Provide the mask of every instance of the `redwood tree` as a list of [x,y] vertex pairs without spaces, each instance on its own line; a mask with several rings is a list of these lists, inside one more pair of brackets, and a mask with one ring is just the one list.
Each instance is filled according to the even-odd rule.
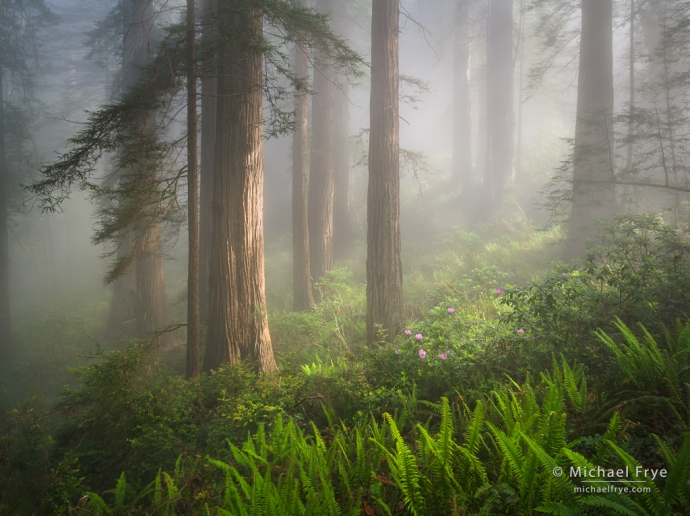
[[10,306],[9,279],[8,214],[8,195],[9,185],[5,151],[4,93],[4,88],[2,55],[0,53],[0,361],[1,367],[10,364],[14,357],[13,333]]
[[470,60],[471,46],[470,23],[470,0],[458,0],[455,23],[454,74],[453,97],[453,124],[452,179],[454,183],[460,187],[464,196],[470,193],[472,186],[472,160],[470,78]]
[[401,328],[403,313],[401,243],[400,236],[399,122],[399,37],[399,0],[372,0],[372,45],[370,113],[369,176],[367,203],[367,309],[366,313],[367,341],[371,344],[375,339],[378,325],[382,329],[387,339],[392,341]]
[[[345,259],[349,257],[352,251],[354,242],[354,234],[350,218],[349,199],[350,175],[350,115],[349,82],[344,76],[340,75],[338,81],[342,88],[335,92],[334,135],[334,188],[333,211],[333,251],[335,259]],[[338,4],[334,23],[337,35],[347,41],[349,35],[347,2],[341,0]]]
[[501,197],[504,186],[512,181],[514,173],[513,160],[513,106],[514,102],[513,57],[513,0],[490,0],[487,36],[488,40],[487,49],[487,142],[483,196],[485,207],[491,210],[496,206]]
[[[312,281],[317,281],[332,267],[333,257],[333,208],[334,186],[334,149],[335,85],[335,73],[326,56],[317,51],[317,65],[314,70],[313,88],[315,92],[312,103],[312,132],[308,202],[308,218],[310,257],[310,266]],[[318,11],[332,16],[335,11],[335,0],[322,0]],[[315,297],[319,293],[314,291]]]
[[195,42],[196,38],[194,0],[187,0],[187,51],[188,65],[187,88],[187,126],[188,140],[187,144],[188,206],[188,238],[189,242],[188,257],[188,296],[186,374],[188,379],[198,376],[199,370],[200,328],[199,283],[199,214],[197,152],[197,97],[196,55]]
[[210,303],[208,334],[204,370],[218,369],[222,364],[252,357],[262,372],[273,372],[276,368],[268,326],[265,297],[263,230],[262,64],[263,18],[261,11],[252,0],[218,0],[218,19],[223,32],[218,44],[218,82],[217,115],[212,221],[212,242],[209,273]]
[[[137,216],[130,230],[134,232],[135,280],[135,317],[137,333],[165,328],[168,321],[161,249],[161,231],[155,218],[150,218],[146,212],[152,206],[139,207],[141,216]],[[151,62],[153,50],[152,46],[155,15],[152,0],[129,0],[127,6],[130,15],[129,24],[125,29],[123,65],[123,90],[125,91],[137,85],[141,78],[142,70]],[[141,191],[145,191],[148,184],[153,189],[159,177],[160,170],[159,163],[145,163],[135,165],[126,181],[134,181],[140,184]],[[146,136],[155,132],[156,121],[154,110],[144,108],[139,127],[133,127],[134,132]]]
[[[209,299],[209,266],[211,249],[212,199],[214,168],[216,117],[216,105],[217,85],[215,56],[211,54],[205,56],[201,71],[201,134],[200,157],[200,301],[201,320],[203,325],[208,325]],[[211,48],[215,32],[213,27],[214,13],[216,6],[216,0],[204,0],[203,8],[202,40],[206,48]]]
[[612,0],[583,0],[576,119],[573,165],[572,207],[568,226],[564,258],[568,260],[584,256],[588,237],[594,237],[596,220],[611,218],[614,212],[613,135],[613,106],[614,102],[613,83],[612,19]]
[[[307,92],[308,86],[309,63],[304,41],[295,43],[295,72],[298,77],[305,81],[304,85],[295,92],[295,117],[296,126],[293,135],[292,206],[293,258],[293,307],[295,311],[309,310],[313,307],[313,302],[310,267],[307,200],[308,190],[308,153],[309,131],[308,121],[309,115],[309,108]],[[306,0],[302,4],[307,8],[310,2]]]

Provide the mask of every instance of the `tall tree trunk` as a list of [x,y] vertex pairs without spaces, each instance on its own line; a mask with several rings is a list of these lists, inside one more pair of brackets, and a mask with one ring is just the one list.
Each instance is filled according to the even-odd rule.
[[[309,112],[307,88],[305,83],[305,89],[296,92],[295,104],[296,127],[293,136],[292,208],[293,256],[293,309],[296,311],[311,310],[313,302],[310,269],[307,198],[308,194],[308,156],[309,128],[308,124]],[[295,74],[308,82],[309,68],[308,58],[302,43],[297,43],[295,47]],[[309,8],[309,1],[305,0],[302,5]]]
[[188,97],[187,102],[188,164],[188,238],[189,242],[188,259],[188,295],[186,374],[188,380],[199,375],[200,325],[199,282],[200,278],[199,247],[199,213],[197,157],[197,90],[195,38],[195,23],[194,0],[187,0],[187,46],[188,68],[187,87]]
[[[200,168],[200,301],[201,323],[208,326],[209,304],[210,299],[209,288],[209,268],[211,249],[212,203],[214,167],[217,96],[217,66],[213,57],[210,63],[204,63],[201,81],[202,96],[201,101],[201,145]],[[216,0],[204,0],[203,40],[205,45],[209,46],[214,36],[214,30],[212,21],[216,7]]]
[[486,208],[491,212],[500,202],[504,186],[514,179],[513,154],[513,98],[514,94],[513,65],[513,0],[490,0],[487,37],[487,153],[485,175],[483,187],[483,196]]
[[612,217],[614,208],[613,140],[613,106],[614,100],[613,81],[612,32],[612,0],[582,0],[582,16],[576,127],[575,133],[572,205],[564,254],[566,260],[582,257],[586,254],[587,239],[596,235],[596,219],[607,219]]
[[[630,48],[629,61],[629,106],[628,129],[627,139],[628,138],[626,157],[625,168],[626,173],[632,174],[633,160],[634,113],[635,109],[635,72],[634,68],[635,64],[635,1],[631,0],[630,7],[629,50]],[[629,185],[624,185],[621,190],[620,207],[626,211],[630,208],[630,193],[631,189]]]
[[522,173],[522,143],[523,121],[523,95],[525,43],[525,18],[526,14],[525,7],[525,0],[520,0],[520,14],[518,34],[518,50],[520,66],[518,74],[519,74],[518,92],[517,96],[518,102],[517,129],[517,141],[516,156],[515,175],[517,180],[520,180]]
[[[117,277],[113,283],[112,299],[105,330],[107,338],[118,338],[130,336],[133,329],[132,324],[135,318],[136,297],[135,294],[135,276],[133,271],[126,271],[125,273]],[[115,254],[116,260],[119,261],[129,254],[134,243],[134,236],[132,231],[125,231],[122,235]]]
[[[138,333],[161,329],[167,325],[167,309],[161,251],[161,232],[156,222],[143,220],[137,223],[134,228],[136,297],[135,315],[136,329]],[[154,13],[152,0],[130,0],[131,24],[126,28],[124,46],[125,52],[123,68],[123,90],[134,87],[140,79],[141,70],[149,64],[151,59],[151,45],[154,27]],[[143,113],[143,127],[137,130],[145,132],[155,131],[155,113]],[[144,164],[140,173],[149,175],[157,173]],[[155,183],[156,177],[146,177],[142,181]],[[166,335],[160,340],[166,345],[170,340],[170,335]]]
[[471,46],[470,23],[470,0],[458,0],[455,25],[454,72],[453,107],[453,119],[452,180],[455,185],[460,186],[463,196],[467,196],[470,192],[472,187],[472,135],[470,89],[470,64]]
[[[160,246],[161,240],[160,229],[156,223],[146,228],[137,231],[136,238],[136,254],[135,267],[136,289],[136,333],[144,333],[165,328],[168,322],[164,278]],[[164,335],[161,339],[162,344],[167,345],[170,341],[170,335]]]
[[232,36],[219,43],[217,135],[213,197],[212,250],[210,265],[210,314],[204,371],[216,369],[225,363],[247,358],[255,358],[260,371],[271,372],[276,370],[267,319],[265,296],[263,224],[262,55],[257,50],[263,42],[263,16],[252,0],[218,0],[218,15],[221,25]]
[[[334,150],[334,188],[333,211],[333,251],[335,259],[346,259],[350,257],[353,249],[354,239],[354,234],[350,217],[349,203],[350,185],[350,147],[349,143],[350,133],[350,85],[348,79],[341,76],[342,90],[335,92]],[[347,3],[341,0],[338,4],[334,25],[337,35],[345,40],[349,39],[349,33]]]
[[[326,57],[320,54],[316,61],[322,64],[315,66],[313,88],[316,92],[312,104],[312,132],[308,202],[308,217],[311,277],[313,282],[319,281],[332,267],[333,257],[333,209],[334,187],[334,152],[335,76],[332,66],[325,61]],[[335,0],[322,0],[319,12],[333,16],[335,9]],[[319,300],[319,292],[314,290],[314,298]]]
[[372,11],[372,60],[370,114],[369,172],[367,204],[367,309],[366,316],[367,340],[370,344],[376,339],[377,325],[382,329],[387,340],[392,341],[401,328],[403,315],[402,270],[400,228],[399,127],[399,0],[373,0]]
[[4,81],[2,63],[0,63],[0,368],[8,366],[14,361],[14,350],[12,324],[10,306],[9,277],[8,211],[9,184],[5,148],[4,96]]
[[635,56],[635,41],[634,34],[635,26],[634,22],[635,12],[635,1],[631,0],[630,15],[630,22],[629,45],[630,49],[629,64],[629,104],[630,114],[628,122],[628,140],[626,160],[626,168],[629,172],[632,168],[633,146],[632,138],[634,131],[634,119],[635,97],[635,78],[634,74]]
[[[122,330],[122,323],[134,316],[135,330],[140,333],[162,328],[167,325],[167,310],[160,244],[161,237],[160,230],[155,222],[140,220],[123,232],[118,246],[117,257],[121,258],[134,252],[134,271],[119,278],[115,281],[112,304],[107,326],[111,335]],[[124,28],[124,49],[121,86],[123,93],[135,86],[140,79],[142,69],[150,62],[151,40],[154,24],[154,16],[152,0],[131,0],[126,4],[129,10],[129,22]],[[155,115],[151,113],[142,113],[143,127],[135,129],[135,133],[151,131],[155,131]],[[140,173],[136,168],[127,174],[152,174],[151,167],[143,164]],[[155,177],[144,177],[141,182],[155,181]],[[171,336],[165,336],[162,340],[166,344]]]

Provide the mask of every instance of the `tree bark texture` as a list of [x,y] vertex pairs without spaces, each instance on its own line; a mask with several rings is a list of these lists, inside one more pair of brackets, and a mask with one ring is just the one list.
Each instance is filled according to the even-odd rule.
[[384,331],[386,340],[392,341],[401,328],[403,313],[401,246],[400,227],[399,127],[399,0],[373,0],[372,11],[372,60],[370,114],[369,171],[367,205],[367,311],[366,315],[367,341],[371,344],[375,339],[378,326]]
[[[135,319],[136,296],[135,291],[135,277],[133,271],[128,271],[115,279],[113,283],[112,300],[105,331],[108,338],[118,338],[131,336],[133,328],[132,324]],[[116,259],[119,260],[131,252],[134,241],[134,236],[132,231],[125,231],[122,236],[116,251]]]
[[[137,231],[136,240],[136,258],[135,267],[136,289],[136,329],[137,333],[149,332],[165,328],[168,322],[164,275],[162,265],[162,259],[160,246],[161,238],[160,229],[156,223],[144,229]],[[166,346],[171,340],[170,334],[161,336],[161,343]]]
[[490,0],[487,37],[487,151],[483,195],[487,208],[491,210],[499,203],[504,186],[512,181],[514,176],[513,157],[513,103],[514,88],[513,71],[513,0]]
[[[202,96],[201,101],[201,145],[200,168],[200,238],[200,303],[201,321],[203,325],[208,325],[209,302],[210,298],[209,289],[209,267],[211,250],[212,202],[214,167],[214,157],[216,122],[217,68],[214,61],[214,56],[209,56],[210,63],[205,63],[201,79]],[[216,8],[216,0],[204,0],[204,16],[202,38],[206,46],[210,45],[214,36],[213,18]]]
[[[347,78],[340,76],[339,81],[342,89],[335,91],[334,146],[334,188],[333,211],[333,251],[335,259],[346,259],[350,257],[353,250],[354,234],[350,217],[349,203],[350,183],[350,147],[349,143],[350,133],[350,86]],[[348,14],[345,2],[339,2],[335,16],[334,22],[336,34],[345,40],[349,39]]]
[[199,207],[197,153],[197,89],[195,41],[196,37],[195,24],[194,0],[187,0],[187,49],[188,53],[187,104],[188,162],[187,166],[188,184],[188,238],[189,242],[188,257],[188,292],[186,376],[189,380],[199,375],[200,322],[199,283],[200,277],[199,248]]
[[[315,92],[312,103],[312,130],[308,203],[308,217],[311,279],[315,282],[322,278],[332,267],[333,257],[333,209],[334,187],[334,158],[335,78],[333,69],[326,61],[325,56],[317,56],[317,64],[314,70],[313,88]],[[318,11],[333,16],[335,9],[335,0],[323,0]],[[314,289],[314,299],[319,300],[319,291]]]
[[[293,310],[298,311],[311,310],[313,302],[310,267],[308,221],[308,174],[309,164],[308,159],[309,127],[308,122],[309,112],[308,96],[306,90],[296,92],[294,105],[296,120],[296,127],[293,136],[292,201],[293,261]],[[295,45],[295,72],[298,77],[308,80],[309,70],[309,60],[302,42]],[[309,1],[305,0],[302,5],[309,8]]]
[[566,260],[582,257],[586,254],[587,239],[596,235],[595,223],[597,219],[607,219],[612,217],[614,212],[613,136],[613,105],[614,101],[613,82],[612,21],[612,0],[582,0],[582,22],[574,151],[572,205],[564,254]]
[[270,373],[276,370],[267,319],[265,296],[263,222],[262,65],[261,45],[263,25],[261,12],[251,0],[218,0],[218,17],[225,36],[219,45],[218,93],[214,183],[212,210],[212,241],[209,277],[210,301],[210,314],[204,371],[216,369],[225,363],[250,358],[256,359],[259,370]]
[[470,0],[458,0],[455,23],[454,62],[453,117],[453,133],[452,180],[455,185],[460,187],[463,195],[469,194],[472,187],[472,146],[470,84],[470,58],[471,52],[470,17]]
[[9,192],[8,169],[6,161],[5,140],[4,95],[4,81],[2,63],[0,63],[0,369],[10,365],[14,358],[14,347],[10,303],[9,280],[9,256],[8,233],[8,202]]

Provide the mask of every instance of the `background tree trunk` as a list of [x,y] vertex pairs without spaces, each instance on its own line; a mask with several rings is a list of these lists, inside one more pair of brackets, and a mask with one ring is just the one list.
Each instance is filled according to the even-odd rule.
[[513,0],[490,0],[487,37],[487,152],[483,196],[486,208],[493,210],[500,201],[504,185],[510,183],[514,177],[513,156],[513,103],[514,88],[513,71]]
[[[126,323],[133,322],[135,318],[135,277],[133,271],[128,271],[117,277],[113,283],[112,299],[105,330],[108,338],[120,338],[132,335],[133,326]],[[122,259],[131,252],[134,241],[134,237],[132,231],[126,231],[121,238],[115,256],[118,261]]]
[[[134,289],[126,275],[116,279],[113,295],[113,303],[108,321],[110,331],[116,333],[122,329],[121,325],[134,312],[135,332],[146,332],[167,326],[167,310],[161,252],[161,233],[156,223],[146,220],[139,220],[134,226],[124,231],[117,252],[118,259],[134,251]],[[152,0],[128,0],[129,24],[124,27],[123,57],[121,91],[125,92],[136,85],[140,79],[142,69],[150,62],[152,49],[151,45],[154,27],[154,15]],[[155,131],[155,113],[142,113],[143,126],[134,129],[135,133],[151,131]],[[135,170],[128,172],[132,174],[147,174],[140,180],[145,183],[155,182],[156,178],[147,176],[156,174],[153,164],[143,164],[139,171]],[[170,341],[171,335],[166,335],[162,339],[165,344]],[[122,306],[125,303],[133,303],[131,307]]]
[[518,51],[516,56],[520,63],[518,75],[518,90],[517,95],[518,103],[517,126],[517,142],[515,166],[515,171],[516,181],[522,181],[522,145],[523,123],[523,94],[525,55],[525,48],[526,34],[525,23],[526,13],[525,0],[520,0],[520,13],[518,33]]
[[[350,189],[350,102],[349,98],[350,90],[350,84],[347,78],[340,76],[339,81],[343,90],[335,92],[334,155],[334,187],[333,210],[333,248],[334,258],[340,260],[350,258],[353,249],[354,234],[350,217],[349,201]],[[347,3],[341,0],[338,5],[335,17],[335,30],[337,35],[345,40],[349,40],[349,33]]]
[[597,219],[607,219],[612,217],[614,212],[613,133],[613,107],[614,103],[613,86],[612,17],[612,0],[582,0],[582,31],[581,35],[574,159],[572,205],[564,254],[566,260],[583,257],[586,251],[587,238],[596,235],[595,224]]
[[472,141],[471,118],[470,83],[470,61],[471,49],[470,26],[470,0],[458,0],[455,25],[454,72],[453,107],[453,145],[452,180],[455,185],[460,187],[464,196],[470,193],[472,186]]
[[[297,91],[295,97],[295,105],[296,127],[293,136],[292,214],[293,250],[293,309],[296,311],[311,310],[313,302],[310,269],[307,198],[308,194],[308,158],[309,128],[308,124],[309,112],[308,96],[306,91]],[[309,67],[308,57],[301,44],[295,44],[295,71],[298,77],[303,78],[308,81]],[[309,1],[305,0],[302,5],[309,8]]]
[[[161,233],[156,223],[149,227],[137,232],[136,241],[136,259],[135,268],[137,305],[136,310],[136,332],[140,333],[163,329],[168,323],[165,287],[160,247]],[[170,334],[161,337],[161,342],[167,344],[170,340]]]
[[[201,145],[200,168],[200,301],[201,323],[208,326],[209,303],[210,299],[209,288],[209,268],[211,249],[212,204],[213,186],[217,99],[217,67],[214,58],[210,58],[211,63],[204,63],[201,80],[202,97],[201,102]],[[204,0],[203,41],[208,46],[214,37],[213,14],[216,8],[216,0]]]
[[371,344],[375,339],[378,325],[391,342],[401,329],[403,313],[401,245],[400,234],[399,124],[399,46],[398,42],[399,26],[399,0],[373,0],[372,11],[372,55],[369,158],[369,177],[367,203],[367,311],[366,315],[367,341]]
[[210,264],[210,314],[204,370],[216,369],[225,363],[251,357],[256,360],[261,371],[271,372],[276,370],[268,326],[265,299],[263,221],[263,190],[262,55],[255,50],[261,46],[263,25],[261,12],[251,0],[219,0],[218,15],[221,25],[233,35],[219,44],[217,136],[213,198],[212,249]]
[[[167,309],[161,251],[161,232],[156,222],[143,220],[133,229],[135,233],[135,265],[136,295],[135,316],[137,333],[147,332],[164,328],[168,322]],[[123,91],[135,86],[140,79],[142,69],[150,63],[151,57],[155,15],[152,0],[131,0],[131,25],[126,28],[124,45],[125,57],[123,68]],[[155,130],[155,113],[145,113],[142,118],[144,126],[140,130],[146,132]],[[157,174],[146,164],[141,167],[141,174]],[[170,341],[171,335],[166,335],[161,339],[165,345]],[[143,180],[147,182],[155,181],[155,177],[148,177]]]
[[188,238],[189,242],[188,261],[188,294],[186,376],[189,380],[199,375],[200,325],[199,284],[199,223],[197,149],[197,104],[196,79],[195,25],[194,0],[187,0],[187,54],[188,60],[187,97],[188,167]]
[[630,114],[628,124],[628,135],[629,141],[627,146],[626,163],[626,169],[631,170],[632,166],[633,148],[633,144],[632,139],[634,131],[634,121],[635,93],[635,77],[634,73],[635,61],[635,39],[634,34],[635,26],[634,22],[635,18],[635,1],[631,0],[630,15],[630,21],[629,44],[630,49],[629,62],[629,104]]
[[[325,56],[319,55],[316,60],[320,65],[315,66],[313,86],[315,93],[312,102],[312,132],[308,202],[308,215],[310,258],[310,266],[312,282],[316,282],[328,271],[332,268],[333,256],[333,220],[334,174],[335,78],[333,68],[324,62]],[[333,16],[335,9],[335,0],[323,0],[318,11]],[[319,292],[314,289],[314,299],[319,300]]]
[[10,304],[9,281],[9,251],[8,228],[8,203],[9,191],[8,170],[6,162],[5,143],[4,98],[4,81],[2,63],[0,63],[0,369],[10,365],[14,358],[14,348]]

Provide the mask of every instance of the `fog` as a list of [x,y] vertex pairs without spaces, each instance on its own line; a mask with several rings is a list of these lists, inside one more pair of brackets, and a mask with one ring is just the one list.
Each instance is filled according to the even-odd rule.
[[[546,451],[562,466],[572,450],[593,461],[605,456],[603,440],[621,445],[608,455],[620,457],[657,431],[675,449],[689,450],[684,334],[688,272],[690,122],[690,7],[677,0],[199,0],[4,0],[0,13],[0,136],[0,436],[0,493],[36,472],[36,484],[0,501],[0,514],[85,514],[96,507],[94,492],[120,503],[107,490],[125,470],[133,493],[174,466],[176,456],[206,458],[184,463],[203,490],[153,502],[132,501],[125,514],[144,514],[168,505],[178,514],[199,514],[204,492],[219,515],[222,488],[199,472],[209,456],[251,468],[219,445],[222,434],[239,448],[250,433],[294,423],[300,432],[327,433],[327,446],[346,448],[347,428],[375,437],[395,412],[403,437],[375,440],[382,449],[404,439],[416,454],[428,429],[451,432],[458,444],[475,420],[493,445],[466,444],[486,470],[464,487],[462,507],[527,514],[547,506],[480,493],[512,481],[490,464],[508,464],[497,428],[502,397],[521,404],[512,387],[536,393],[533,405],[547,414],[547,390],[568,425],[568,443]],[[457,483],[436,506],[427,492],[418,510],[393,470],[371,463],[372,479],[349,479],[332,503],[355,513],[443,514],[460,506]],[[619,323],[660,341],[678,320],[677,343],[660,350],[672,371],[639,383],[621,357],[635,347]],[[675,416],[625,414],[630,382],[650,396],[670,400]],[[640,431],[608,435],[624,423],[610,420],[614,411]],[[535,449],[527,438],[511,435],[526,457]],[[549,503],[586,510],[561,493]],[[657,451],[634,455],[644,465],[661,458]],[[631,347],[616,349],[612,331],[623,336]],[[673,376],[680,388],[672,393],[660,379]],[[432,456],[418,456],[424,475]],[[662,512],[682,500],[669,495]]]

